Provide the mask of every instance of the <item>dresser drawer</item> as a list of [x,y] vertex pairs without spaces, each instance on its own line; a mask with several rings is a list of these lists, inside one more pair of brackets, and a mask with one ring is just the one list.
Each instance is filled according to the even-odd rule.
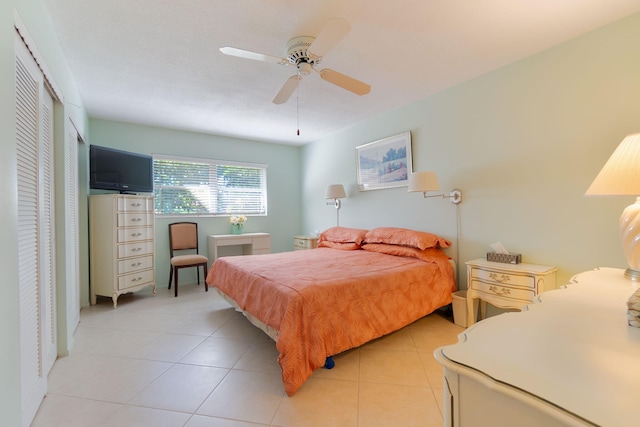
[[143,256],[144,257],[132,258],[118,261],[118,274],[124,274],[129,273],[140,270],[149,269],[154,267],[153,255]]
[[118,277],[118,286],[119,290],[140,286],[154,281],[154,269],[149,269],[147,270],[143,270],[123,275]]
[[153,214],[149,213],[119,213],[117,220],[117,227],[125,227],[152,226],[154,223],[154,218]]
[[154,250],[154,246],[153,242],[135,242],[133,243],[119,244],[117,250],[119,259],[150,254],[153,254]]
[[527,289],[495,283],[491,283],[480,281],[472,280],[471,284],[471,288],[479,292],[494,296],[501,297],[511,300],[519,300],[529,302],[533,301],[536,293],[533,289]]
[[496,284],[509,285],[535,289],[535,280],[533,276],[508,272],[501,272],[488,270],[477,268],[471,268],[471,279],[477,279],[488,282],[492,282]]
[[135,228],[122,228],[117,230],[117,238],[118,243],[123,243],[139,241],[144,240],[153,240],[153,236],[154,230],[152,227],[139,227]]
[[153,199],[149,198],[141,197],[119,197],[117,203],[117,210],[120,212],[153,212]]

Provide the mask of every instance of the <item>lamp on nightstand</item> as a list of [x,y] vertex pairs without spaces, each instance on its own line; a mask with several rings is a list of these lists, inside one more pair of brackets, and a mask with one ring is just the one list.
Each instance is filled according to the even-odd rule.
[[619,221],[619,231],[625,257],[629,267],[625,272],[625,277],[635,281],[640,281],[640,196],[640,157],[640,132],[626,136],[606,163],[586,192],[586,196],[636,196],[636,202],[624,209]]
[[336,209],[337,225],[339,227],[339,212],[341,205],[340,198],[346,198],[346,194],[343,185],[339,184],[328,185],[325,196],[325,199],[334,199],[334,202],[327,202],[327,205],[334,205]]

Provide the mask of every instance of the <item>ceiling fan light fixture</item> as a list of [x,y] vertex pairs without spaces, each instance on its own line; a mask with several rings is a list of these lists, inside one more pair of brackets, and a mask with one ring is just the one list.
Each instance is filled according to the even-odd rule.
[[312,66],[308,63],[303,61],[297,65],[298,71],[300,76],[306,76],[310,74],[312,70]]

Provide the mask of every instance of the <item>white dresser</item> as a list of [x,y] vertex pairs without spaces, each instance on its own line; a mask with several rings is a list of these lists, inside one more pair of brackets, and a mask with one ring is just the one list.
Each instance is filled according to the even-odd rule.
[[155,276],[155,256],[153,196],[105,194],[90,196],[90,209],[89,213],[90,229],[90,276],[91,304],[95,304],[97,295],[111,297],[116,308],[118,295],[138,291],[148,286],[154,287],[152,292],[156,293]]
[[445,426],[468,427],[587,426],[634,427],[639,424],[638,389],[640,382],[640,328],[628,327],[626,302],[637,288],[637,283],[626,279],[622,269],[601,268],[576,275],[566,287],[546,292],[537,298],[541,301],[524,307],[522,312],[513,312],[491,317],[476,324],[460,334],[458,344],[438,348],[433,355],[444,368]]

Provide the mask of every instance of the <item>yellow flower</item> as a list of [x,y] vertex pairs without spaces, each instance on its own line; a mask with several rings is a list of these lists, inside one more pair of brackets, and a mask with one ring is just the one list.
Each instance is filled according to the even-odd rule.
[[247,217],[245,215],[242,215],[238,216],[232,216],[228,219],[230,223],[235,225],[242,224],[247,220]]

